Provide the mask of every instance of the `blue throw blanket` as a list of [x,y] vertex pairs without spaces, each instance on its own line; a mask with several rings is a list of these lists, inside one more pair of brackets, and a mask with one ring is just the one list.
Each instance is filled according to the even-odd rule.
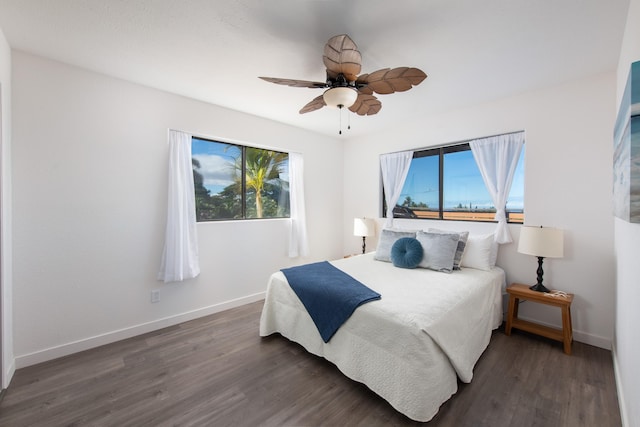
[[350,317],[357,307],[367,302],[380,299],[380,294],[372,290],[326,261],[283,269],[281,270],[286,277],[288,282],[309,313],[325,343],[329,341],[342,324]]

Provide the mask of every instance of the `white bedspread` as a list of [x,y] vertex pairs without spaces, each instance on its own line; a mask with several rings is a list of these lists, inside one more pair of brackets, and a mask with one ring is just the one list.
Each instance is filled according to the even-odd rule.
[[365,384],[399,411],[416,421],[428,421],[436,414],[441,404],[457,391],[457,375],[463,382],[470,382],[473,375],[473,367],[489,342],[492,330],[498,327],[502,320],[502,307],[501,296],[505,281],[504,271],[496,267],[491,272],[467,268],[449,274],[423,269],[399,269],[388,263],[374,260],[372,253],[331,262],[336,266],[382,295],[381,299],[360,306],[327,344],[323,342],[313,322],[281,272],[274,273],[270,278],[260,323],[260,335],[265,336],[278,332],[287,338],[300,344],[309,352],[325,358],[333,363],[348,377]]

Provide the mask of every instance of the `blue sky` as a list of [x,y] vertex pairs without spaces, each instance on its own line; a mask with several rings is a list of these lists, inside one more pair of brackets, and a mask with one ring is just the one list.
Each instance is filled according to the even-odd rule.
[[192,157],[200,162],[201,168],[197,171],[202,174],[204,180],[203,185],[213,194],[218,193],[233,182],[234,163],[236,158],[241,155],[240,147],[228,144],[202,140],[193,137],[192,142]]

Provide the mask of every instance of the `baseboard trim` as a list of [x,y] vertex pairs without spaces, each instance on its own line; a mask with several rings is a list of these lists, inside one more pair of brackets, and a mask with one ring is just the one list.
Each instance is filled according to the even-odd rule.
[[12,359],[10,364],[3,376],[2,379],[2,388],[6,390],[9,386],[14,374],[16,369],[15,359],[16,358]]
[[587,344],[607,350],[611,350],[612,343],[611,339],[579,331],[573,330],[573,336],[574,340],[583,343]]
[[24,355],[15,357],[15,368],[18,369],[44,362],[111,343],[185,322],[264,299],[266,294],[264,291],[259,293],[213,305],[188,312],[159,319],[149,322],[118,330],[38,351]]
[[612,354],[614,371],[618,401],[619,408],[621,417],[622,427],[629,426],[624,396],[624,392],[622,386],[622,382],[617,360],[617,356],[615,344],[612,344]]

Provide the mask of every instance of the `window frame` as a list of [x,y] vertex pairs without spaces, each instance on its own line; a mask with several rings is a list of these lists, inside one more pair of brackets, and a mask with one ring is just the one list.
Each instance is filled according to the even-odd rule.
[[[238,195],[240,198],[240,217],[235,218],[231,217],[227,218],[199,219],[196,210],[196,224],[205,223],[211,223],[225,221],[245,221],[262,220],[287,219],[291,218],[291,213],[289,203],[289,197],[287,201],[286,216],[250,217],[247,216],[247,188],[246,184],[247,162],[247,149],[262,150],[287,155],[287,165],[289,161],[289,152],[275,149],[246,144],[235,141],[229,141],[224,139],[207,137],[196,135],[192,135],[192,144],[195,139],[211,143],[224,144],[230,146],[234,146],[240,149],[240,156],[241,162],[240,191]],[[193,160],[193,149],[192,147],[191,155]]]
[[[413,150],[412,163],[414,159],[431,156],[438,156],[439,175],[438,190],[438,218],[424,217],[422,218],[418,217],[410,219],[425,220],[450,221],[478,222],[483,223],[497,223],[496,219],[487,220],[468,218],[445,218],[444,199],[444,159],[446,154],[472,150],[468,141],[459,143],[435,147],[431,147]],[[382,217],[387,218],[386,197],[383,184],[381,185],[382,189]],[[524,206],[521,213],[522,220],[513,220],[509,214],[509,210],[506,211],[507,215],[507,223],[520,224],[524,224]],[[394,214],[393,218],[401,219],[404,217],[396,217]],[[393,213],[393,209],[390,211]]]

